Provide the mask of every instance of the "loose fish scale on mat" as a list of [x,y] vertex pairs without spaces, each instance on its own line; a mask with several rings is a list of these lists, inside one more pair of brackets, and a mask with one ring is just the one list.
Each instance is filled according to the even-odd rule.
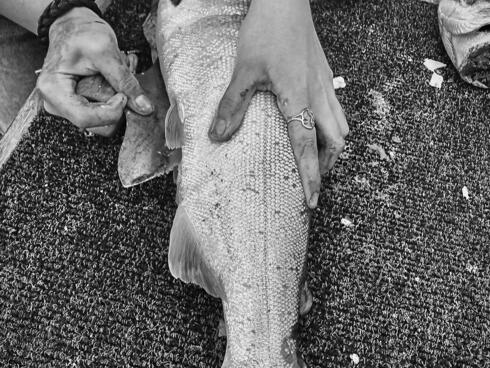
[[178,189],[181,200],[172,229],[169,254],[169,264],[173,276],[202,285],[209,293],[221,298],[223,303],[227,337],[227,349],[222,367],[298,367],[294,335],[298,317],[300,291],[303,280],[309,222],[309,215],[288,137],[286,124],[277,107],[275,97],[270,93],[257,93],[251,103],[240,130],[230,142],[222,144],[210,143],[207,133],[221,99],[231,79],[234,65],[239,28],[248,8],[249,1],[203,0],[185,0],[176,7],[169,1],[162,1],[159,10],[157,41],[162,69],[170,100],[177,104],[180,117],[184,124],[184,132],[181,164],[179,168]]

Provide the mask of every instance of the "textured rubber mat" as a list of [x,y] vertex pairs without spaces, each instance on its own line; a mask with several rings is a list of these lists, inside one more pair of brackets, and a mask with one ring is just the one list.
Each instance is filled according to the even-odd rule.
[[[315,1],[313,8],[318,31],[335,75],[345,76],[347,88],[337,91],[351,127],[348,145],[333,174],[325,178],[319,206],[314,213],[308,262],[308,280],[314,296],[313,309],[301,323],[299,349],[309,367],[364,367],[490,367],[490,94],[463,83],[451,67],[442,70],[444,82],[440,90],[427,85],[432,74],[421,65],[426,57],[449,63],[438,35],[435,6],[419,1],[378,0],[362,1]],[[88,137],[61,119],[40,116],[0,174],[0,367],[220,367],[226,340],[217,333],[221,304],[198,288],[172,279],[167,268],[167,241],[174,212],[174,188],[170,176],[128,190],[121,187],[117,175],[117,156],[121,140]],[[128,11],[128,15],[142,21],[144,17]]]

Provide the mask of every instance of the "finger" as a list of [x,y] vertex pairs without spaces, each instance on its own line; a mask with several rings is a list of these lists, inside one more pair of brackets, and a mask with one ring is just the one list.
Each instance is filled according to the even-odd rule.
[[76,93],[86,98],[90,101],[103,102],[107,101],[117,93],[114,90],[101,74],[85,77],[78,81],[76,87]]
[[209,132],[209,136],[211,140],[219,142],[228,140],[238,129],[241,126],[245,113],[256,90],[254,78],[254,73],[241,68],[234,76],[230,84],[220,102],[216,117],[211,126]]
[[120,123],[116,123],[118,124],[109,125],[98,127],[89,128],[86,130],[94,134],[105,137],[111,137],[116,133],[120,126]]
[[137,55],[133,53],[129,53],[128,55],[127,53],[128,65],[129,69],[132,74],[135,74],[138,64],[138,59]]
[[[344,112],[335,94],[331,77],[327,77],[320,86],[320,89],[317,91],[312,99],[312,107],[315,112],[318,132],[320,170],[323,175],[332,168],[345,147],[345,143],[344,139],[349,131]],[[324,75],[329,75],[329,72]]]
[[[98,75],[87,76],[78,81],[76,88],[76,93],[85,97],[90,101],[105,102],[117,93],[102,75],[98,74]],[[121,56],[126,64],[128,65],[130,72],[134,74],[136,70],[138,59],[135,54],[127,54],[121,51]]]
[[135,74],[138,63],[138,59],[137,55],[133,52],[130,52],[120,51],[121,58],[122,58],[124,63],[128,66],[129,69],[132,74]]
[[346,124],[345,119],[341,110],[340,105],[332,107],[332,104],[328,98],[316,98],[312,104],[315,112],[316,125],[318,134],[318,139],[320,144],[319,155],[319,160],[320,170],[322,175],[333,168],[334,164],[345,147],[345,143],[344,139],[345,135],[345,131],[342,127],[342,124]]
[[[288,123],[288,132],[296,162],[302,182],[307,204],[312,210],[316,207],[320,191],[321,181],[318,158],[318,154],[316,129],[307,129],[301,122],[296,120],[290,121],[292,117],[297,115],[303,111],[309,105],[306,97],[295,97],[277,93],[278,99],[278,107]],[[304,88],[301,96],[306,96]]]
[[86,128],[116,124],[121,119],[126,101],[125,95],[121,93],[116,94],[104,103],[91,103],[85,98],[75,93],[76,82],[73,77],[65,74],[54,74],[42,73],[38,80],[37,86],[44,98],[46,111],[52,114],[64,117],[80,128],[84,129]]
[[288,132],[301,179],[307,203],[310,208],[313,209],[317,206],[318,197],[320,192],[321,180],[319,168],[316,129],[314,128],[310,130],[306,129],[299,121],[293,121],[288,124]]
[[121,57],[120,55],[114,55],[107,57],[99,58],[95,65],[113,88],[118,92],[124,93],[128,98],[128,104],[131,109],[136,112],[143,115],[147,115],[153,112],[154,107],[149,98],[145,94],[142,88],[134,75]]
[[344,139],[349,133],[349,127],[345,115],[344,111],[337,97],[333,84],[333,78],[329,78],[325,83],[326,84],[326,88],[328,100],[333,111],[337,119],[340,129],[340,131]]
[[338,158],[345,148],[345,137],[349,134],[349,129],[345,115],[343,110],[340,104],[335,96],[330,101],[330,105],[334,114],[336,118],[337,125],[339,129],[340,134],[340,138],[336,141],[332,141],[330,145],[327,141],[327,147],[330,147],[329,152],[331,152],[331,157],[327,164],[327,170],[331,170]]

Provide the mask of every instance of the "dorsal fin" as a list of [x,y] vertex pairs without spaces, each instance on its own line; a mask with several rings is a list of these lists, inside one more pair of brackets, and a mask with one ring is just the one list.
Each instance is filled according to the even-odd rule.
[[203,257],[199,237],[185,209],[180,205],[177,210],[174,220],[170,235],[170,240],[168,260],[170,272],[176,278],[178,278],[185,282],[190,282],[199,285],[207,291],[210,295],[226,300],[224,287],[220,279],[216,274],[209,266]]

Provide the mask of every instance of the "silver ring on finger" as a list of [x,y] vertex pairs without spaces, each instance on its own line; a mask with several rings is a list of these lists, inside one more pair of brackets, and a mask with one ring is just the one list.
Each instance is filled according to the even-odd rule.
[[300,122],[303,127],[309,130],[312,130],[315,126],[314,114],[313,113],[309,107],[306,107],[299,113],[288,118],[287,121],[288,126],[291,122],[296,121]]

